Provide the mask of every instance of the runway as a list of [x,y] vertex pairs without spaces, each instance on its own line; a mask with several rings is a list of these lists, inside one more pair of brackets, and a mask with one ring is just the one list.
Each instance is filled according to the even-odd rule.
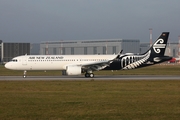
[[43,80],[47,81],[54,80],[62,80],[60,81],[65,80],[63,81],[72,80],[83,80],[81,81],[86,80],[86,81],[91,80],[180,80],[180,76],[164,76],[166,75],[162,76],[158,75],[159,76],[155,75],[115,75],[111,76],[105,75],[107,76],[103,75],[104,76],[100,75],[98,75],[93,78],[86,78],[83,76],[27,76],[27,78],[23,78],[22,76],[0,76],[0,81],[20,81],[24,80],[22,81],[33,80]]

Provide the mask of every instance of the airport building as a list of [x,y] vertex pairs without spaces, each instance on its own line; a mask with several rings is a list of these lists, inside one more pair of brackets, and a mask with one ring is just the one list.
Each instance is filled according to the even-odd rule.
[[179,58],[180,57],[179,54],[180,56],[179,51],[180,47],[179,43],[168,43],[166,49],[166,53],[165,54],[169,56],[176,57],[174,58]]
[[[41,41],[39,50],[41,55],[60,55],[87,54],[112,54],[116,53],[116,55],[119,51],[123,50],[123,53],[137,53],[142,54],[146,52],[150,47],[151,46],[150,43],[140,43],[140,41],[138,40],[115,39],[99,39],[97,40],[71,40],[48,42],[42,42]],[[165,55],[166,55],[178,58],[179,57],[178,52],[179,54],[179,47],[180,47],[179,43],[168,43],[166,48]]]
[[12,58],[20,55],[30,54],[30,43],[3,43],[2,39],[1,41],[0,39],[0,57],[1,63],[10,61]]
[[96,40],[68,40],[64,41],[46,42],[41,42],[40,47],[40,54],[43,55],[56,55],[56,54],[60,55],[64,55],[83,54],[116,54],[120,51],[123,50],[123,53],[139,53],[140,42],[139,40],[135,40],[117,39],[100,39]]
[[32,43],[30,46],[30,54],[33,55],[40,55],[40,43]]

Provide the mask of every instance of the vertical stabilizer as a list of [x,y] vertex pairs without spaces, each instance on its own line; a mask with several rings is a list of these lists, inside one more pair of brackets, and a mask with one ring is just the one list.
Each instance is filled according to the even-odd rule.
[[155,57],[160,56],[158,57],[164,56],[166,47],[167,45],[168,38],[169,36],[169,32],[163,32],[159,37],[154,43],[151,47],[150,49],[151,53],[151,57]]

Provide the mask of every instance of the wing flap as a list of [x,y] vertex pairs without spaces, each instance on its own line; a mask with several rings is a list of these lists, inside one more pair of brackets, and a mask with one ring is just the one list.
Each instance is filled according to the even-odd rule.
[[104,62],[100,61],[102,62],[98,62],[87,64],[83,64],[82,67],[84,70],[91,70],[96,71],[101,70],[108,66],[112,63],[112,60],[108,61],[102,61]]

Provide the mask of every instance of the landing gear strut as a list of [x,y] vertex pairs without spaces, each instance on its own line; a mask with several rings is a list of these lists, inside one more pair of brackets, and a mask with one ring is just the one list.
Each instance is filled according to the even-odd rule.
[[27,71],[25,69],[24,71],[23,78],[24,78],[28,77],[26,75]]
[[92,73],[85,73],[85,77],[89,77],[93,78],[94,76],[94,74]]

